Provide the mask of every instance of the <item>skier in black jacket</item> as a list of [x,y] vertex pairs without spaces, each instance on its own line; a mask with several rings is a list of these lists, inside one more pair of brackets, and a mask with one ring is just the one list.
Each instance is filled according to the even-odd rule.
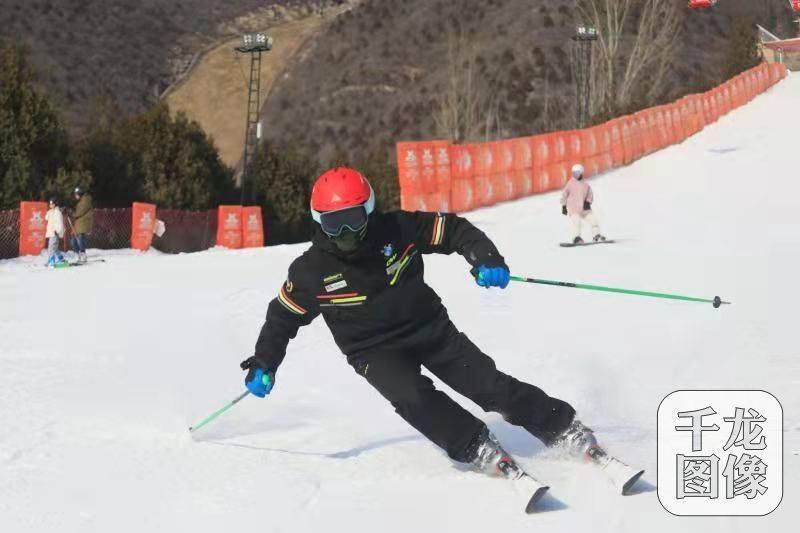
[[494,362],[453,326],[438,295],[424,282],[423,253],[461,254],[472,267],[471,272],[480,287],[507,287],[510,273],[502,256],[487,236],[465,219],[453,214],[396,212],[381,214],[375,212],[375,194],[366,179],[355,170],[342,167],[325,172],[315,183],[311,199],[312,215],[318,226],[312,246],[290,266],[288,277],[276,298],[271,301],[253,356],[240,364],[248,372],[245,383],[253,394],[262,397],[270,392],[290,340],[296,336],[298,329],[322,315],[350,366],[389,401],[401,417],[444,450],[455,461],[472,464],[481,471],[505,474],[510,458],[482,422],[434,386],[432,381],[420,373],[421,365],[485,410],[501,413],[508,422],[521,426],[549,446],[561,444],[582,454],[596,443],[592,432],[577,420],[572,406],[548,395],[538,388],[498,371]]

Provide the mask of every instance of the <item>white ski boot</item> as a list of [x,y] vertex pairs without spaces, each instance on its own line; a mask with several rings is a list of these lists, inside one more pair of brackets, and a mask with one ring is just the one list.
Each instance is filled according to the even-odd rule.
[[578,419],[573,419],[572,423],[559,436],[555,438],[551,444],[552,447],[561,449],[576,457],[586,456],[591,448],[597,445],[597,441],[592,430],[583,424]]
[[536,511],[536,504],[547,491],[549,487],[525,472],[516,462],[509,453],[505,451],[492,433],[485,429],[476,440],[471,450],[475,455],[470,464],[478,471],[491,476],[501,476],[513,482],[516,490],[526,498],[527,503],[525,508],[526,513],[530,514]]
[[593,431],[575,418],[568,428],[551,443],[552,447],[561,448],[574,457],[582,457],[587,461],[601,468],[607,476],[612,485],[623,495],[629,494],[632,487],[645,471],[635,469],[610,455],[599,445]]

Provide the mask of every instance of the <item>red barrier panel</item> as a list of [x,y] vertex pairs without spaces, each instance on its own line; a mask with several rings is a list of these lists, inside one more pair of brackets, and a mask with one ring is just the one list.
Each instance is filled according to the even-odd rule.
[[475,197],[474,184],[473,180],[469,179],[455,179],[452,184],[451,191],[451,206],[454,212],[462,212],[472,210],[477,206]]
[[474,161],[473,150],[471,150],[472,145],[453,145],[450,149],[451,173],[451,178],[454,180],[472,179],[474,176]]
[[554,162],[554,158],[552,145],[553,139],[550,134],[545,134],[543,135],[538,135],[528,138],[531,144],[533,156],[533,164],[534,168],[540,168],[548,166],[552,162]]
[[402,190],[408,193],[422,191],[420,162],[417,147],[419,143],[409,142],[397,143],[397,158],[399,181]]
[[514,177],[520,196],[528,196],[534,192],[534,170],[531,168],[527,168],[515,171]]
[[547,168],[549,178],[548,179],[548,188],[545,190],[554,190],[562,188],[565,185],[569,178],[571,166],[564,162],[552,164]]
[[420,167],[422,192],[429,194],[437,191],[436,171],[435,152],[436,148],[433,142],[420,143],[418,148],[420,157]]
[[243,228],[242,247],[246,248],[263,247],[265,239],[263,225],[261,207],[258,206],[242,207]]
[[599,137],[600,133],[599,129],[595,127],[596,128],[588,128],[580,131],[583,153],[583,157],[592,157],[597,155],[600,151],[600,142]]
[[147,251],[150,247],[152,242],[156,221],[156,207],[154,204],[134,202],[132,205],[131,226],[131,247],[138,250]]
[[479,174],[475,177],[474,183],[475,188],[476,206],[480,207],[493,205],[495,201],[495,194],[490,174]]
[[397,146],[398,169],[400,182],[403,189],[412,192],[433,193],[439,190],[440,183],[437,176],[437,166],[447,165],[449,173],[449,141],[428,141],[426,142],[400,142]]
[[624,155],[623,164],[630,164],[633,160],[633,144],[631,126],[631,122],[628,116],[624,116],[619,119],[623,150]]
[[726,83],[722,88],[723,110],[723,114],[728,114],[733,108],[731,96],[730,85]]
[[507,172],[514,170],[515,158],[515,140],[511,139],[497,142],[495,146],[496,151],[495,156],[495,172]]
[[516,170],[532,169],[533,165],[533,147],[529,137],[514,139],[512,141],[513,158],[514,158],[513,168]]
[[568,138],[569,132],[557,132],[552,134],[552,145],[553,152],[551,160],[551,163],[558,163],[567,161],[569,157],[569,149]]
[[601,157],[597,156],[590,156],[587,160],[586,164],[583,165],[585,170],[584,175],[587,178],[597,175],[601,173]]
[[655,150],[655,144],[653,140],[648,120],[649,110],[644,110],[636,113],[633,116],[636,126],[636,130],[639,141],[640,153],[640,157],[648,154]]
[[45,246],[46,222],[45,216],[49,205],[45,202],[20,202],[19,227],[19,256],[32,255],[39,255]]
[[440,212],[449,212],[451,208],[452,167],[450,153],[451,145],[448,141],[433,141],[434,155],[435,175],[436,210]]
[[401,209],[408,211],[427,211],[426,200],[422,192],[415,192],[403,191],[401,194]]
[[242,206],[225,206],[221,205],[218,209],[217,245],[232,249],[238,249],[242,247]]
[[516,198],[516,193],[513,179],[512,178],[512,171],[507,171],[494,174],[490,178],[492,185],[492,189],[494,193],[494,201],[497,202],[507,201]]
[[612,152],[612,142],[611,131],[607,123],[594,127],[593,129],[596,133],[596,137],[598,144],[598,148],[595,154],[597,155],[601,155]]
[[574,130],[567,133],[566,137],[567,141],[567,154],[568,162],[572,164],[580,162],[583,163],[586,157],[586,147],[584,146],[585,130]]
[[684,141],[686,137],[685,131],[684,131],[681,118],[680,109],[676,104],[671,104],[673,105],[668,106],[670,110],[672,122],[673,143],[678,144]]
[[535,167],[533,170],[533,193],[542,193],[550,190],[550,174],[549,167]]
[[613,162],[613,158],[611,152],[607,152],[600,155],[600,172],[604,173],[611,170],[615,167]]
[[622,137],[622,131],[621,124],[619,119],[615,119],[608,122],[607,125],[611,140],[611,151],[614,168],[619,167],[625,164],[625,152]]

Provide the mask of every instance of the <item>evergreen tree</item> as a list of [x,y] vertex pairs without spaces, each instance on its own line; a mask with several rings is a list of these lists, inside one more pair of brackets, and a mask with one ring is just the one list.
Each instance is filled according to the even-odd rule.
[[[388,155],[384,146],[392,144],[387,140],[378,144],[363,157],[353,157],[340,146],[336,146],[334,153],[329,162],[327,168],[332,168],[338,166],[346,166],[356,169],[367,178],[376,194],[376,207],[381,213],[400,209],[400,190],[397,169],[392,157]],[[393,150],[391,155],[395,156]]]
[[249,168],[248,174],[254,185],[255,193],[258,203],[264,207],[264,214],[269,223],[269,242],[291,242],[310,238],[310,220],[309,199],[313,182],[319,172],[319,168],[314,158],[294,143],[287,143],[279,146],[271,143],[263,143],[259,147]]
[[140,183],[143,195],[149,201],[163,207],[198,210],[214,207],[220,203],[231,199],[233,188],[232,171],[221,162],[213,142],[195,121],[190,121],[182,111],[173,118],[166,104],[159,104],[148,111],[128,121],[121,133],[122,144],[127,151],[132,178]]
[[33,72],[19,47],[0,42],[0,208],[15,208],[21,200],[43,199],[45,193],[60,192],[59,196],[63,196],[65,191],[58,191],[57,185],[59,173],[63,181],[71,172],[65,169],[68,155],[68,141],[66,132],[54,107],[44,94],[35,85]]
[[111,99],[100,99],[94,102],[90,115],[89,126],[78,141],[75,148],[76,156],[80,163],[94,178],[93,195],[96,203],[105,207],[129,207],[132,202],[144,200],[141,180],[133,173],[135,156],[131,148],[125,146],[126,139],[124,133],[129,121]]

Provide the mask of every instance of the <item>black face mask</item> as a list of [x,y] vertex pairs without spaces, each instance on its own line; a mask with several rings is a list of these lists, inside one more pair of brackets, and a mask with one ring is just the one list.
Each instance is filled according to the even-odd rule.
[[335,244],[338,250],[346,254],[351,254],[357,251],[363,243],[365,239],[367,228],[366,224],[360,231],[356,232],[349,229],[344,229],[341,234],[335,237],[330,237],[331,241]]

